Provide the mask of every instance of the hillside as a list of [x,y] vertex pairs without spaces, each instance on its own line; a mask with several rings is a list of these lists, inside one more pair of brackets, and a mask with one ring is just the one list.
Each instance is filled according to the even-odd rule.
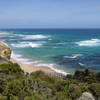
[[[25,74],[17,63],[13,63],[9,62],[8,64],[1,64],[0,67],[0,100],[99,100],[100,98],[100,72],[98,73],[93,72],[90,70],[86,69],[83,71],[77,70],[74,75],[68,75],[62,78],[57,77],[49,76],[44,73],[40,71],[35,72],[30,74]],[[97,99],[94,99],[95,98]]]

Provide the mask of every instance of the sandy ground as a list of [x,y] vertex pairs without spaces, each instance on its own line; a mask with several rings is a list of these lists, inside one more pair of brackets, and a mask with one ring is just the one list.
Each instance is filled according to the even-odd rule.
[[42,71],[46,73],[47,74],[52,74],[53,75],[58,73],[53,70],[47,67],[41,66],[39,67],[32,64],[23,64],[13,59],[11,59],[12,62],[17,63],[19,64],[22,70],[26,73],[26,72],[30,73],[38,71]]

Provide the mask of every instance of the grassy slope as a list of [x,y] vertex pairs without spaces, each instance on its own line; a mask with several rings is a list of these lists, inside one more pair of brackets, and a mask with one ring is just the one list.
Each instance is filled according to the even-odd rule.
[[81,70],[76,71],[74,75],[69,75],[65,77],[64,78],[64,79],[59,78],[55,77],[50,77],[44,73],[40,71],[33,73],[30,74],[30,76],[27,72],[26,76],[22,70],[21,70],[19,65],[18,64],[9,62],[8,64],[1,64],[0,67],[0,100],[75,100],[82,95],[83,92],[87,91],[92,93],[95,97],[100,98],[100,73],[96,73],[91,71],[87,69],[83,70],[85,71],[79,71]]

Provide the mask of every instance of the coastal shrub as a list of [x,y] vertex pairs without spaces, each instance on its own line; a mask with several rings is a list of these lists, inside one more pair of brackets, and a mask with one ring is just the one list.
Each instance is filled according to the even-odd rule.
[[100,98],[100,83],[93,83],[89,85],[89,89],[92,93],[93,95],[99,98]]
[[78,84],[82,92],[90,91],[88,89],[88,84],[86,83],[80,83]]
[[75,100],[82,95],[82,93],[80,87],[75,84],[70,84],[68,90],[68,95],[71,99],[72,97],[72,100]]
[[71,98],[67,96],[64,92],[58,92],[57,91],[56,96],[54,100],[73,100]]
[[31,75],[33,79],[34,78],[35,80],[36,77],[41,79],[42,80],[43,80],[49,83],[54,83],[55,81],[55,77],[50,77],[43,72],[41,71],[36,71],[38,72],[33,73],[35,72],[31,73],[30,77]]
[[33,96],[29,97],[31,96],[28,96],[23,99],[25,100],[35,100]]
[[99,82],[100,80],[100,73],[99,71],[96,75],[96,78]]
[[5,73],[6,74],[11,74],[20,75],[24,73],[23,71],[17,63],[11,63],[11,62],[7,64],[1,64],[0,67],[0,71]]
[[7,97],[5,96],[0,96],[0,100],[7,100]]
[[[31,78],[36,80],[37,79],[37,82],[41,82],[43,84],[47,87],[51,89],[55,92],[56,90],[57,89],[53,86],[55,85],[56,87],[57,80],[56,78],[52,77],[50,77],[44,73],[40,71],[36,71],[38,72],[33,73],[29,76],[33,77]],[[36,78],[36,77],[37,77],[38,78]]]
[[4,91],[6,87],[7,81],[5,79],[1,79],[0,77],[0,93],[1,95]]
[[65,79],[70,80],[74,79],[73,78],[73,75],[69,74],[67,75],[66,75]]
[[[34,92],[33,96],[27,96],[23,99],[26,100],[54,100],[49,98],[48,99],[46,92],[44,95],[43,93],[41,94]],[[52,98],[52,97],[51,96],[51,98]]]
[[98,81],[96,79],[96,73],[88,69],[84,69],[86,70],[81,71],[83,70],[76,70],[74,76],[73,75],[74,79],[84,82],[88,82],[89,83]]
[[34,80],[30,79],[32,78],[27,78],[23,80],[22,81],[22,87],[23,91],[22,91],[21,95],[28,96],[32,94],[32,91],[34,91]]
[[20,96],[20,93],[22,89],[22,86],[21,81],[17,80],[13,80],[15,81],[8,82],[8,83],[4,92],[4,95],[9,96],[13,95],[14,96]]
[[[100,72],[97,73],[87,69],[81,71],[79,70],[76,71],[74,75],[69,75],[64,78],[60,77],[60,78],[55,76],[55,77],[50,76],[41,71],[38,71],[30,74],[24,75],[24,73],[23,71],[18,64],[9,62],[8,64],[1,64],[0,67],[0,100],[23,100],[24,97],[25,99],[26,100],[75,100],[80,97],[82,93],[88,91],[92,93],[95,97],[100,98],[100,82],[99,84],[100,78]],[[3,96],[7,96],[7,98],[5,97]]]

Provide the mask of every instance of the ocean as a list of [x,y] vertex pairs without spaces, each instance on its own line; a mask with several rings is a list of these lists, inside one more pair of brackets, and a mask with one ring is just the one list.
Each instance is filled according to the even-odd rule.
[[12,49],[12,58],[25,64],[34,64],[38,66],[46,66],[51,68],[58,72],[64,73],[73,73],[78,69],[83,69],[88,68],[93,70],[97,72],[100,71],[100,29],[1,29],[0,32],[0,34],[4,34],[8,35],[5,37],[0,37],[0,39],[5,39],[5,43],[7,43]]

